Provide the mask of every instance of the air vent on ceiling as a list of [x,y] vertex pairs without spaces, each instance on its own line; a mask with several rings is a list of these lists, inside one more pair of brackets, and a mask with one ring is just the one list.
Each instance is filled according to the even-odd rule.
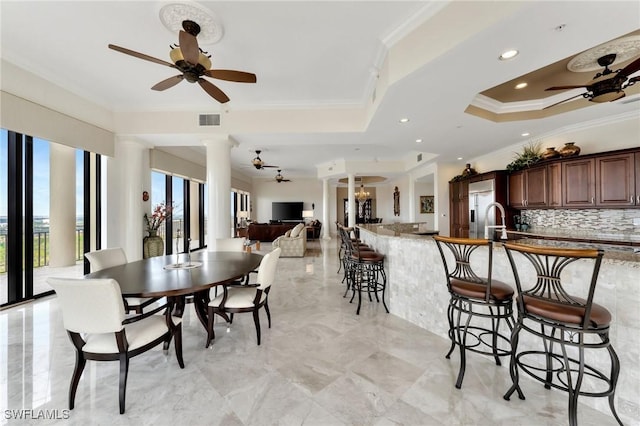
[[199,126],[220,126],[220,114],[200,114],[199,117]]

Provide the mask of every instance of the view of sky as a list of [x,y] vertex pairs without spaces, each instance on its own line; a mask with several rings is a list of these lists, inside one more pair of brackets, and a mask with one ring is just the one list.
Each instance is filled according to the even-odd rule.
[[[33,142],[33,216],[49,216],[50,194],[49,181],[50,169],[49,154],[50,156],[49,142],[34,137]],[[8,132],[4,129],[0,129],[0,216],[7,216],[7,195],[8,187],[7,176],[8,162],[7,158],[8,152]],[[76,182],[75,186],[76,200],[76,215],[81,216],[83,213],[83,152],[80,150],[76,150]]]

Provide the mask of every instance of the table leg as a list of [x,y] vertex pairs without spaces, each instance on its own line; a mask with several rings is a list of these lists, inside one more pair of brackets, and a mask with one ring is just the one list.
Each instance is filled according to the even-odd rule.
[[192,294],[194,298],[194,307],[199,320],[205,329],[207,329],[207,312],[208,304],[210,300],[209,295],[209,289]]
[[251,253],[252,251],[251,246],[246,246],[246,251],[247,253]]
[[260,250],[260,241],[258,241],[260,240],[256,241],[256,250]]

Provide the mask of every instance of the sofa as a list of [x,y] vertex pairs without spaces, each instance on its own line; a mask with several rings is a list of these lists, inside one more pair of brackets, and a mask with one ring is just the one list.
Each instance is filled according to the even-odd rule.
[[280,237],[276,238],[273,242],[273,248],[279,247],[282,251],[280,257],[304,257],[306,251],[307,237],[306,229],[304,224],[300,223]]

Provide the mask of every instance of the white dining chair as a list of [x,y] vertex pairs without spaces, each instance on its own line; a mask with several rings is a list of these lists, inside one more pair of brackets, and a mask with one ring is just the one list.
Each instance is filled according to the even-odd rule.
[[239,313],[252,312],[257,335],[257,344],[260,345],[261,341],[261,333],[259,317],[259,311],[263,306],[267,315],[269,329],[271,326],[271,318],[268,303],[268,298],[270,290],[275,278],[276,266],[282,250],[281,248],[277,248],[264,256],[258,269],[256,284],[240,285],[224,285],[222,294],[215,297],[208,305],[207,341],[205,347],[209,347],[212,340],[215,339],[214,326],[214,318],[215,314],[220,314],[225,317],[229,317],[229,323],[233,323],[233,317],[235,313]]
[[175,353],[179,366],[184,369],[182,354],[182,331],[181,318],[165,315],[155,315],[166,307],[162,306],[143,314],[125,320],[125,309],[118,281],[111,279],[91,279],[59,278],[49,277],[46,282],[56,291],[62,314],[63,323],[76,350],[76,362],[69,390],[69,410],[74,408],[76,391],[87,360],[120,362],[119,387],[119,402],[120,414],[124,414],[129,359],[145,352],[162,343],[168,347],[170,340],[174,338]]
[[[122,248],[119,247],[115,248],[111,248],[85,253],[85,257],[89,260],[91,272],[94,272],[115,266],[126,264],[127,262],[126,254]],[[134,312],[138,314],[142,313],[144,308],[159,300],[159,298],[124,297],[125,307],[126,312]]]

